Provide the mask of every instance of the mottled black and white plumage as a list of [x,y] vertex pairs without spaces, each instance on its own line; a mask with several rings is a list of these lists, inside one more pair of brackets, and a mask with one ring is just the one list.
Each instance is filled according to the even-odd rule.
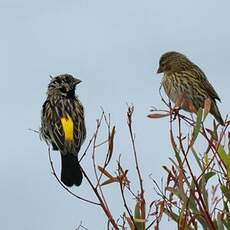
[[52,79],[48,86],[47,98],[42,108],[41,129],[41,135],[46,141],[52,145],[53,149],[60,151],[62,159],[62,166],[61,179],[64,184],[68,186],[76,185],[79,186],[82,181],[82,174],[80,166],[78,160],[78,154],[86,136],[86,131],[84,117],[84,110],[82,105],[78,98],[75,95],[75,88],[81,81],[75,78],[69,74],[63,74],[59,75]]

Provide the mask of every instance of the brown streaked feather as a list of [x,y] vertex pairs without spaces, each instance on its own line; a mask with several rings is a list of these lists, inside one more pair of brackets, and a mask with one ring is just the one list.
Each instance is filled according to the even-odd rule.
[[[204,106],[204,103],[207,98],[210,98],[211,102],[211,107],[210,112],[222,126],[224,122],[219,111],[215,100],[221,101],[217,93],[206,77],[203,71],[196,65],[192,62],[184,55],[177,52],[167,52],[161,56],[159,64],[158,73],[164,73],[164,76],[162,80],[162,84],[166,93],[171,100],[176,103],[178,99],[183,95],[184,99],[184,103],[182,103],[181,108],[187,111],[193,112]],[[193,111],[191,109],[191,103],[193,106]]]
[[220,101],[220,99],[217,93],[214,88],[208,80],[206,76],[202,70],[196,65],[194,63],[194,66],[188,71],[191,71],[193,76],[198,78],[199,82],[199,86],[202,88],[204,88],[207,93],[212,99],[216,99]]

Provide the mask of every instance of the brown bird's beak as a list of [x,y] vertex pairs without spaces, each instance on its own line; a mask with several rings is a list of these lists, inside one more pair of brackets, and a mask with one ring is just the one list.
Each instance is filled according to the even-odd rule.
[[77,85],[82,82],[80,79],[75,79],[75,84]]
[[157,71],[157,75],[158,74],[163,72],[161,68],[159,67]]

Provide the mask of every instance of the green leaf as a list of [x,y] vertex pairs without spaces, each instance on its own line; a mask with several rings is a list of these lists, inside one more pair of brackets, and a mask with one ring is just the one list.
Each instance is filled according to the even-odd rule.
[[141,202],[137,201],[135,207],[134,217],[138,219],[139,218],[141,218],[141,210],[140,203]]
[[174,194],[173,195],[177,196],[179,199],[182,199],[182,197],[180,193],[179,189],[174,188],[170,187],[167,187],[164,189],[170,192]]
[[[170,210],[164,209],[164,213],[170,218],[178,224],[178,223],[180,219],[179,215],[178,215],[172,211]],[[205,221],[201,218],[199,217],[201,216],[198,216],[196,217],[203,227],[203,229],[207,229],[206,226],[207,226]],[[186,227],[187,230],[194,230],[194,228],[193,228],[188,225]]]
[[190,146],[191,148],[194,143],[200,131],[201,124],[202,122],[202,118],[203,112],[202,108],[199,108],[198,112],[197,113],[197,118],[195,126],[193,130],[192,137],[192,139],[190,143]]
[[178,151],[175,151],[175,155],[181,169],[182,167],[183,169],[183,165],[180,155]]
[[115,126],[113,126],[110,136],[108,142],[109,140],[108,145],[108,154],[106,162],[108,164],[110,161],[112,157],[114,144],[115,129]]
[[197,213],[198,209],[197,211],[197,206],[194,198],[191,192],[188,202],[188,207],[194,212],[192,213]]
[[164,209],[164,213],[174,220],[176,222],[180,221],[179,220],[179,216],[175,213],[172,211],[170,211],[166,209]]
[[227,153],[225,152],[224,147],[224,146],[220,144],[218,148],[218,153],[221,159],[225,164],[229,164],[230,160],[230,158],[229,158]]
[[193,154],[200,169],[203,171],[203,169],[200,158],[199,159],[198,155],[193,147],[191,149]]
[[170,156],[169,159],[178,171],[179,169],[180,171],[180,166],[175,162],[177,161],[174,161]]
[[202,226],[204,230],[207,230],[207,225],[206,221],[203,217],[202,215],[197,215],[196,218]]
[[205,203],[208,208],[208,193],[206,189],[206,187],[208,180],[216,174],[215,172],[209,172],[205,174],[201,177],[201,178],[199,182],[199,187],[201,191],[204,198]]
[[[192,194],[194,193],[190,193],[189,202],[188,201],[188,206],[193,212],[193,213],[196,217],[196,218],[201,225],[202,225],[203,229],[207,229],[206,226],[207,226],[205,221],[203,217],[200,213],[197,208],[197,203]],[[193,190],[194,192],[195,188],[195,184],[194,181],[191,181],[190,190],[190,191]]]
[[218,230],[225,230],[224,225],[221,218],[221,214],[219,213],[218,212],[217,219],[217,226]]
[[[226,229],[230,229],[230,219],[228,215],[227,214],[225,220],[223,220],[224,226],[225,224]],[[223,200],[224,205],[224,209],[223,212],[228,213],[229,213],[228,202],[224,201]]]
[[226,228],[226,229],[230,229],[230,226],[228,218],[227,220],[223,220],[223,223]]
[[212,138],[217,141],[218,141],[218,135],[217,128],[218,128],[215,122],[215,120],[213,120],[213,127],[214,129],[212,133]]
[[[228,214],[229,210],[227,202],[224,201],[224,212],[225,210]],[[230,221],[230,220],[229,219],[229,221]]]
[[222,192],[228,201],[229,203],[230,201],[230,192],[228,188],[227,188],[223,185],[220,186]]
[[[195,200],[192,192],[190,192],[190,194],[188,202],[188,206],[193,212],[194,213],[198,213],[196,201]],[[195,187],[195,184],[193,180],[192,179],[191,184],[189,187],[190,187],[190,191],[194,191]]]
[[230,155],[230,132],[228,132],[228,151],[229,153],[228,154]]
[[215,175],[217,173],[213,172],[209,172],[205,174],[204,174],[201,179],[199,183],[199,187],[202,188],[201,186],[203,185],[205,187],[209,179]]
[[224,146],[220,144],[217,151],[219,156],[220,156],[221,159],[224,163],[225,167],[227,171],[227,176],[230,177],[230,155],[225,152],[224,147]]
[[134,217],[135,225],[137,230],[145,230],[145,219],[142,218],[141,205],[140,201],[137,201],[135,208]]

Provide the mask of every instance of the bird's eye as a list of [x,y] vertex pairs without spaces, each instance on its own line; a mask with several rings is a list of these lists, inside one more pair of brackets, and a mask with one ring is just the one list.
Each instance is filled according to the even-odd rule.
[[164,70],[166,65],[165,62],[161,62],[160,67],[161,65],[162,70],[163,68]]
[[62,93],[66,93],[66,89],[63,85],[61,88],[60,86],[60,89]]

